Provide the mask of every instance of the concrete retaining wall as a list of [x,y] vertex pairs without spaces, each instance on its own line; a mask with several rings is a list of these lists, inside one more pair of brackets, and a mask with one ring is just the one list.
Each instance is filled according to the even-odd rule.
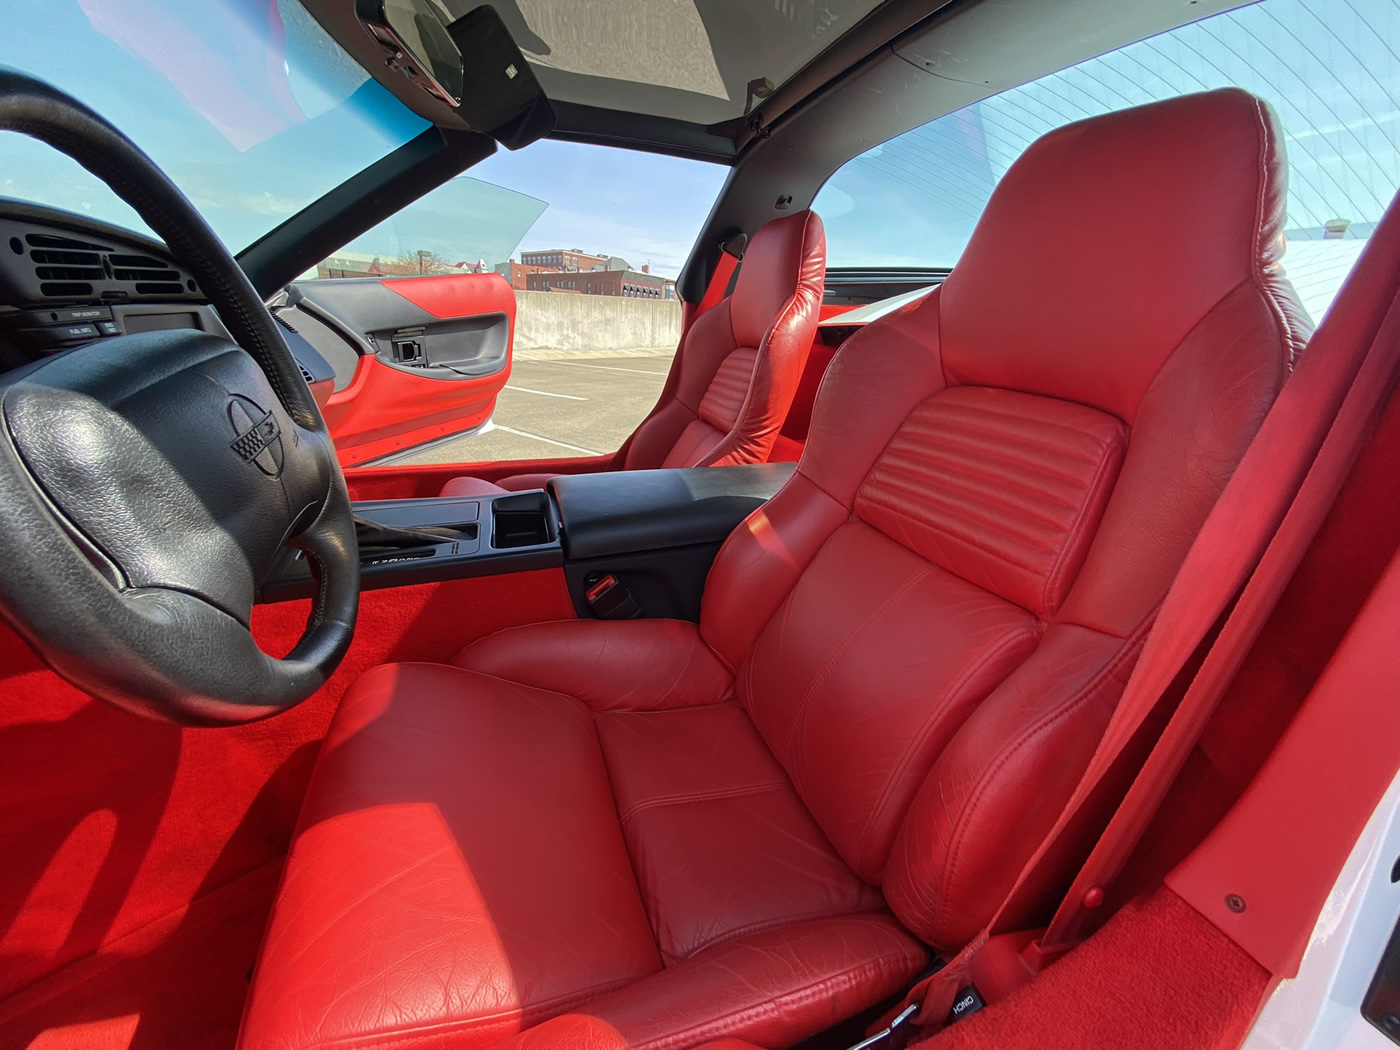
[[517,313],[514,349],[518,351],[547,350],[593,351],[662,348],[674,349],[680,338],[681,305],[676,301],[653,300],[548,292],[516,291]]

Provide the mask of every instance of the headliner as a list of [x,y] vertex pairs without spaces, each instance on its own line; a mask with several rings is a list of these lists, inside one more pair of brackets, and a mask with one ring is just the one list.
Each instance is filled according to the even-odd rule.
[[[751,82],[766,80],[776,89],[879,6],[881,0],[674,0],[668,3],[627,0],[485,0],[498,11],[550,99],[707,125],[744,116],[756,100],[747,91]],[[484,0],[437,0],[452,20],[480,5]]]

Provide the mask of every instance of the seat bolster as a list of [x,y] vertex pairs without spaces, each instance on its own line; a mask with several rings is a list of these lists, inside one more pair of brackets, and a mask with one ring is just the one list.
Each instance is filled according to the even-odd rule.
[[502,1045],[513,1050],[576,1050],[681,1050],[719,1039],[724,1047],[742,1046],[744,1041],[765,1046],[787,1046],[815,1031],[823,1030],[905,989],[928,964],[928,951],[887,915],[869,914],[811,921],[767,931],[719,945],[530,1030]]
[[501,486],[485,480],[469,476],[460,476],[451,479],[444,485],[439,495],[442,498],[470,498],[485,497],[505,494],[509,490]]
[[559,475],[554,473],[529,473],[498,478],[495,483],[474,477],[462,476],[451,479],[444,485],[440,494],[440,498],[466,498],[495,496],[513,492],[527,491],[545,488],[548,482]]
[[510,492],[530,491],[545,488],[550,480],[561,475],[551,472],[536,472],[509,476],[498,479],[497,484],[502,488]]
[[696,624],[678,620],[646,619],[630,621],[573,620],[533,624],[501,631],[467,647],[453,660],[457,666],[506,680],[575,697],[599,711],[656,710],[717,704],[733,696],[733,677],[700,636]]
[[[561,1047],[570,1050],[630,1050],[626,1037],[608,1024],[596,1018],[582,1014],[565,1014],[519,1034],[507,1042],[499,1045],[495,1050],[554,1050]],[[703,1044],[698,1050],[761,1050],[761,1048],[745,1040],[733,1038],[721,1038]]]

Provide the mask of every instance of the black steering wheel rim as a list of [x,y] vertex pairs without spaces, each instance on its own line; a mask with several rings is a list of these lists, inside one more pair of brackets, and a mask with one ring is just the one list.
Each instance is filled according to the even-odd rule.
[[[200,284],[236,343],[201,332],[165,332],[112,337],[0,376],[0,604],[0,613],[63,677],[103,700],[146,716],[190,724],[232,724],[267,717],[303,701],[321,686],[339,663],[353,635],[359,592],[358,554],[348,494],[325,423],[273,318],[229,252],[177,188],[134,143],[81,103],[40,80],[0,67],[0,129],[27,134],[70,156],[130,204]],[[248,628],[259,581],[284,544],[304,549],[318,581],[306,630],[292,652],[280,660],[260,652]]]

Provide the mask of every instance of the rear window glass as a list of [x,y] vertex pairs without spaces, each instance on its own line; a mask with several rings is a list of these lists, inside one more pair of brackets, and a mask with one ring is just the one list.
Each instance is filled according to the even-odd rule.
[[1265,0],[1131,45],[974,104],[877,146],[836,170],[813,204],[826,223],[830,267],[950,269],[958,260],[994,186],[1017,156],[1040,134],[1082,118],[1187,93],[1235,85],[1263,97],[1275,107],[1284,126],[1290,170],[1285,268],[1314,319],[1322,317],[1400,183],[1400,61],[1393,43],[1400,39],[1400,2],[1392,0]]

